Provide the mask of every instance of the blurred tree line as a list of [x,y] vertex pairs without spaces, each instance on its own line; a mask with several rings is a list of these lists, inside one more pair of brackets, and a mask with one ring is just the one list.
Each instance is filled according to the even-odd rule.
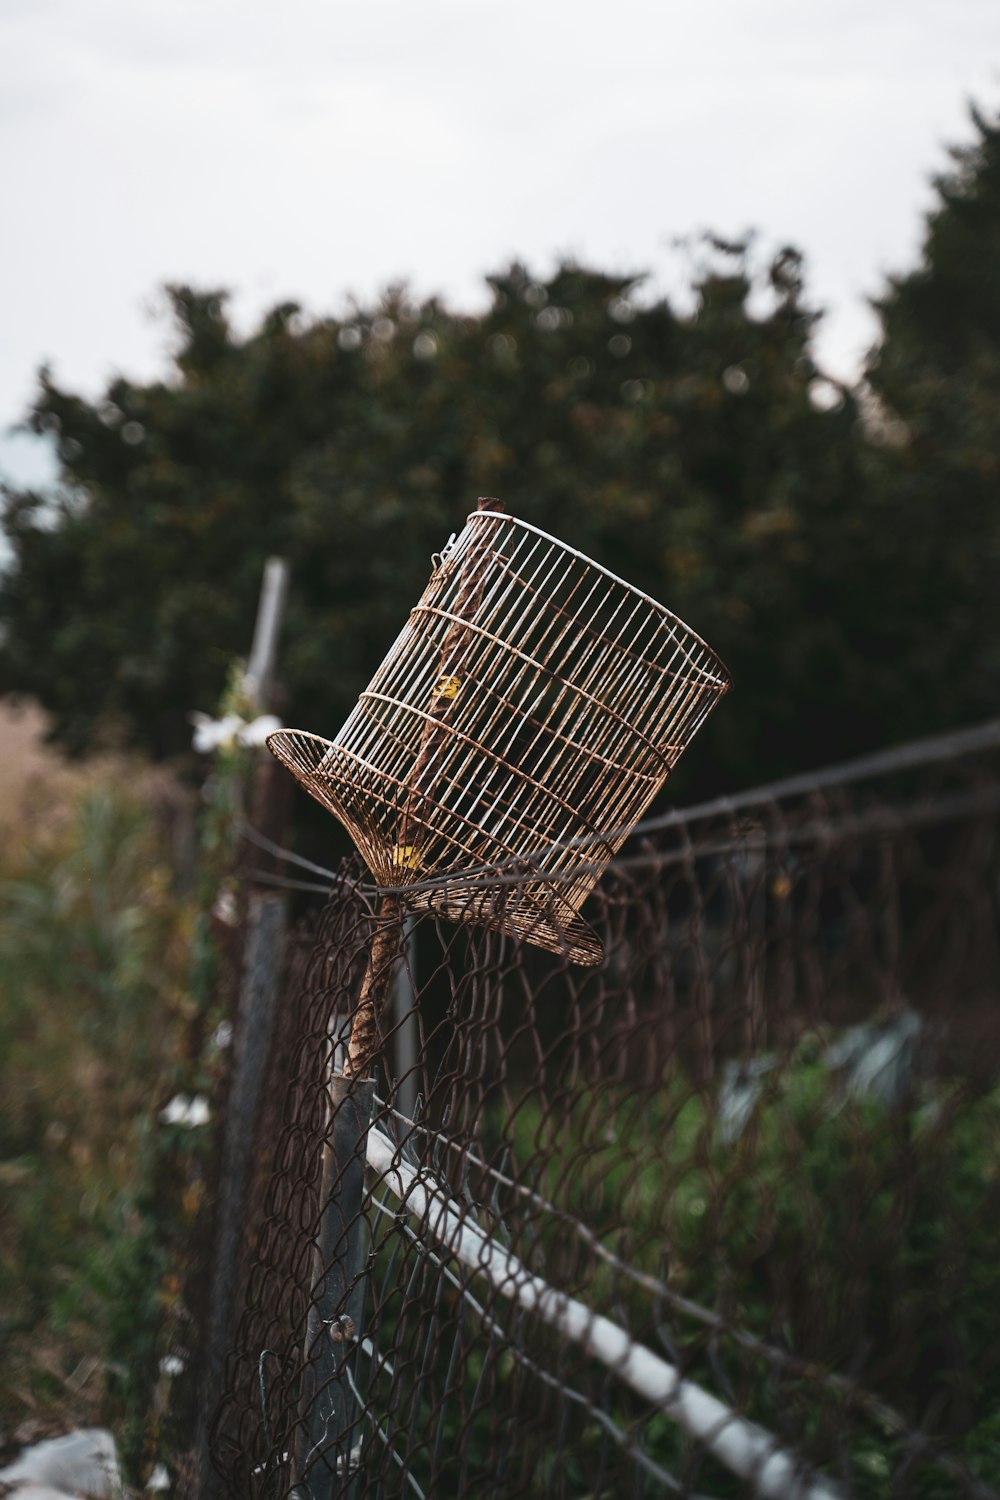
[[43,376],[29,422],[57,440],[63,481],[57,497],[7,491],[3,524],[14,558],[0,585],[0,690],[34,693],[53,715],[55,738],[76,753],[112,736],[166,757],[188,748],[187,711],[214,708],[232,656],[246,651],[264,559],[273,552],[290,558],[293,579],[283,655],[287,721],[321,733],[334,732],[422,589],[430,559],[483,493],[583,550],[667,603],[715,647],[732,670],[737,690],[709,725],[677,792],[719,791],[995,713],[1000,660],[1000,445],[1000,126],[974,114],[974,138],[940,180],[918,269],[890,283],[879,305],[883,337],[855,391],[822,377],[812,351],[817,320],[794,249],[758,266],[750,243],[707,241],[688,312],[642,294],[641,279],[568,264],[541,281],[519,264],[489,279],[493,299],[481,315],[460,314],[397,289],[345,318],[308,320],[293,303],[276,307],[247,338],[233,333],[223,292],[170,289],[176,342],[167,378],[144,386],[117,378],[93,404]]

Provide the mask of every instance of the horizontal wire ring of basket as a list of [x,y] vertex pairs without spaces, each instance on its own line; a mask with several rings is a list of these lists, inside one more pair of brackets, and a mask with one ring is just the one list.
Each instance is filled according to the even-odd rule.
[[[350,831],[379,886],[403,890],[407,904],[504,931],[587,964],[601,961],[601,946],[577,912],[607,864],[668,777],[687,745],[731,683],[725,668],[708,646],[670,611],[585,556],[523,521],[495,512],[477,510],[435,567],[424,593],[343,727],[332,741],[289,729],[270,736],[269,748]],[[490,873],[524,864],[524,880],[491,890]]]

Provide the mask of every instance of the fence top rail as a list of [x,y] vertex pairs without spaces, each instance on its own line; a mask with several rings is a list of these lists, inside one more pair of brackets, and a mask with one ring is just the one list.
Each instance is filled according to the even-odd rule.
[[908,769],[913,769],[1000,747],[1000,722],[999,718],[963,729],[918,739],[812,771],[801,773],[761,786],[678,809],[643,821],[634,831],[640,833],[696,821],[837,786],[851,784]]

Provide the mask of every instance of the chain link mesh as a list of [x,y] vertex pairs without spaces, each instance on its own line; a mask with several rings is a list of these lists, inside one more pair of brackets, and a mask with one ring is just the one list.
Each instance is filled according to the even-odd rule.
[[[1000,1205],[999,735],[972,752],[897,762],[876,775],[815,782],[647,824],[626,844],[585,909],[608,954],[601,968],[585,969],[505,935],[420,914],[406,943],[373,1090],[329,1086],[372,942],[376,896],[359,861],[346,863],[295,963],[269,1058],[235,1299],[241,1309],[211,1442],[222,1491],[232,1497],[518,1496],[988,1496],[1000,1468],[1000,1300],[993,1233]],[[521,872],[498,877],[496,901],[516,900]]]

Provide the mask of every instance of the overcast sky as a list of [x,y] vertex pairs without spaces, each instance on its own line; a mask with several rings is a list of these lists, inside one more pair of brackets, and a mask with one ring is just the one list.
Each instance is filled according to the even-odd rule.
[[[945,144],[968,139],[967,101],[1000,107],[1000,4],[991,0],[520,0],[197,0],[1,0],[0,14],[0,252],[4,271],[0,353],[0,428],[19,419],[32,394],[36,366],[49,360],[60,381],[93,396],[115,371],[146,377],[163,368],[166,334],[156,290],[166,279],[233,287],[241,326],[278,299],[295,298],[313,312],[338,311],[351,291],[365,297],[403,277],[419,295],[437,291],[459,306],[482,304],[482,275],[516,256],[543,271],[565,254],[607,268],[648,269],[662,291],[682,284],[675,239],[708,226],[728,235],[756,226],[764,248],[789,241],[805,250],[812,298],[827,309],[819,353],[833,373],[852,376],[875,328],[864,304],[888,271],[913,264],[933,172],[945,165]],[[0,438],[0,472],[30,478],[44,469],[32,443]]]

